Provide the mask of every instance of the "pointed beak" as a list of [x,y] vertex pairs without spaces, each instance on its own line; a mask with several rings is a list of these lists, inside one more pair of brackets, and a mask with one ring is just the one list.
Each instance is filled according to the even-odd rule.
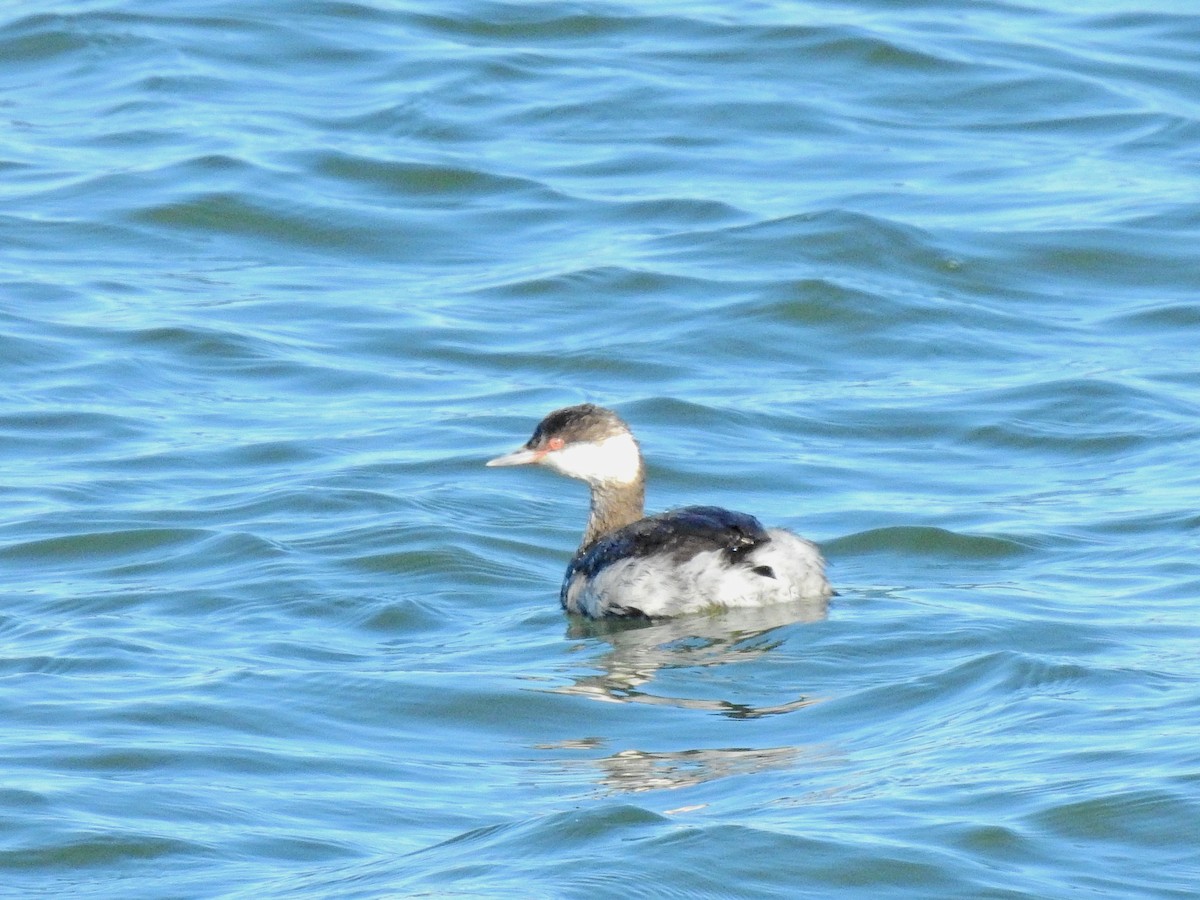
[[522,447],[515,451],[490,460],[486,463],[487,467],[518,466],[538,463],[545,455],[545,451],[532,450]]

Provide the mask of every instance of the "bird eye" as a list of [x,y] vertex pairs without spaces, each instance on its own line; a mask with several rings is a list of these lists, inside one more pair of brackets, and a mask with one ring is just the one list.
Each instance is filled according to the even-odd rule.
[[562,449],[565,444],[564,439],[560,437],[552,437],[547,443],[547,448],[552,451],[556,451]]

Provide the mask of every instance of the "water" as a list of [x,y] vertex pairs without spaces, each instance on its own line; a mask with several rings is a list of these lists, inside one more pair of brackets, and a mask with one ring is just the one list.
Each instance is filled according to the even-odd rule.
[[[0,894],[32,897],[765,896],[929,897],[1190,896],[1200,890],[1199,359],[1200,18],[1190,3],[1068,2],[489,3],[114,1],[7,5],[0,12],[0,419],[3,503],[0,519]],[[521,443],[546,410],[587,399],[616,406],[632,423],[649,457],[651,507],[711,501],[744,509],[822,542],[840,593],[827,613],[792,608],[623,628],[566,621],[557,607],[558,580],[584,523],[585,491],[542,472],[484,470],[482,462]]]

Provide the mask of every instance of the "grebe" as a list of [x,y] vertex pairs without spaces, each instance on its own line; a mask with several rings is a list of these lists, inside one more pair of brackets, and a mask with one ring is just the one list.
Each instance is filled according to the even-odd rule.
[[783,529],[766,529],[752,516],[712,506],[692,506],[644,517],[645,470],[639,447],[626,423],[612,411],[588,403],[556,410],[543,418],[524,447],[486,462],[489,467],[537,464],[588,483],[591,493],[590,515],[581,543],[568,566],[560,593],[561,606],[569,612],[597,618],[608,616],[672,617],[711,609],[756,607],[780,602],[824,600],[834,594],[824,574],[824,561],[814,544]]

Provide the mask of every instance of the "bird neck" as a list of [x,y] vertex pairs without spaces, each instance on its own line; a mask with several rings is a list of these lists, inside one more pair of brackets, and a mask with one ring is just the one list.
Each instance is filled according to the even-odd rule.
[[580,548],[582,550],[606,535],[639,520],[644,517],[644,477],[639,464],[638,477],[632,482],[604,482],[591,484],[591,504],[589,517]]

